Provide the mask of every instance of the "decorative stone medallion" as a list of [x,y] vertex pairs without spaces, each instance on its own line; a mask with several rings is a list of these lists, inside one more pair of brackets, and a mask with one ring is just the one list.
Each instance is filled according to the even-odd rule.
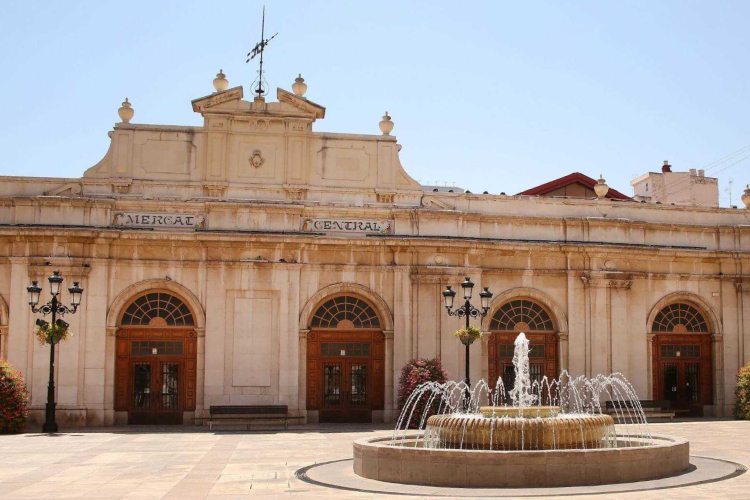
[[261,151],[259,150],[254,150],[252,155],[248,160],[251,165],[255,168],[259,168],[264,164],[265,160],[262,156]]

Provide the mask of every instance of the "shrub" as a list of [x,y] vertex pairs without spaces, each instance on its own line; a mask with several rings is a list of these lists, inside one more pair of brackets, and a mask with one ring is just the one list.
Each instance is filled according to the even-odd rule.
[[16,370],[6,361],[0,359],[0,434],[17,433],[21,431],[25,426],[28,413],[27,406],[27,393],[24,382],[20,373]]
[[750,420],[750,363],[741,368],[737,377],[737,385],[735,391],[736,404],[735,409],[735,414],[737,418],[745,420]]
[[[402,369],[399,381],[398,396],[398,411],[400,416],[407,401],[414,391],[421,385],[426,382],[447,382],[448,378],[448,373],[442,366],[440,358],[429,359],[415,358],[405,364]],[[422,416],[427,408],[428,398],[426,394],[425,397],[420,398],[416,405],[413,415],[414,416],[408,424],[410,428],[418,428]],[[433,407],[429,409],[428,416],[436,413],[438,405],[438,401],[433,401]],[[402,425],[408,425],[405,420]]]

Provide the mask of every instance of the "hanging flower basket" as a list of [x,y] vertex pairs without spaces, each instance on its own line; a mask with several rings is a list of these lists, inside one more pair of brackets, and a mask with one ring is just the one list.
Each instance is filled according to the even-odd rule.
[[72,336],[72,334],[67,326],[52,324],[47,324],[45,327],[37,326],[34,332],[37,339],[41,345],[56,343],[66,340]]
[[467,327],[469,328],[463,328],[455,331],[451,334],[457,338],[465,345],[470,345],[477,340],[482,338],[483,335],[479,328],[472,326]]

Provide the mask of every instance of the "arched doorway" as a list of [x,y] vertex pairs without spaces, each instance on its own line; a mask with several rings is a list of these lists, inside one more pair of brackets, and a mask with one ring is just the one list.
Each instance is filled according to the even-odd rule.
[[128,411],[128,424],[183,424],[183,412],[195,410],[196,398],[196,379],[197,343],[193,313],[183,300],[172,292],[163,290],[149,290],[138,295],[124,308],[118,320],[115,375],[115,411]]
[[507,393],[513,386],[515,373],[512,361],[514,352],[514,341],[520,332],[524,332],[530,343],[529,361],[531,380],[540,382],[546,376],[551,379],[558,377],[558,362],[557,329],[550,313],[545,306],[534,300],[527,298],[515,298],[504,303],[493,314],[489,327],[491,333],[488,345],[488,371],[491,385],[501,377]]
[[655,316],[651,326],[653,337],[652,351],[653,373],[653,393],[655,399],[669,400],[675,409],[686,410],[692,415],[703,415],[703,405],[712,405],[712,376],[711,333],[705,314],[695,305],[689,302],[676,302],[663,307]]
[[310,319],[307,343],[307,409],[318,411],[319,422],[372,422],[372,410],[382,410],[384,406],[384,338],[381,321],[372,305],[360,297],[348,294],[340,294],[326,299],[314,311]]

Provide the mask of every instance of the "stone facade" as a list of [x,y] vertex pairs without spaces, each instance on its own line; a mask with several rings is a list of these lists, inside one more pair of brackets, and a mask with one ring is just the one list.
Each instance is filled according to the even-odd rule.
[[[38,345],[31,334],[35,316],[29,310],[25,288],[34,279],[45,285],[51,270],[60,270],[68,285],[75,279],[85,290],[78,314],[66,316],[75,335],[59,346],[56,368],[58,419],[62,424],[109,425],[128,421],[128,413],[117,400],[117,378],[132,377],[128,367],[118,368],[118,339],[129,338],[122,314],[134,299],[154,289],[180,298],[193,315],[187,336],[196,340],[193,405],[182,405],[184,423],[206,415],[210,405],[281,404],[314,422],[320,414],[307,392],[321,383],[307,348],[313,314],[330,296],[360,297],[375,313],[384,351],[372,361],[384,375],[370,384],[381,385],[383,404],[372,406],[372,420],[393,420],[398,372],[409,358],[440,356],[453,379],[463,378],[464,348],[450,335],[462,321],[444,313],[441,291],[449,284],[457,287],[465,275],[496,294],[481,328],[488,331],[493,313],[510,300],[524,298],[540,305],[552,318],[558,369],[588,375],[620,371],[630,379],[642,399],[658,399],[661,381],[655,379],[653,326],[657,313],[670,304],[689,303],[700,311],[707,326],[709,403],[703,414],[728,415],[732,412],[735,374],[750,358],[750,221],[747,210],[643,204],[609,199],[567,199],[426,191],[401,168],[397,139],[388,133],[373,136],[313,132],[313,123],[325,116],[325,109],[302,96],[279,89],[276,102],[242,100],[243,88],[233,87],[193,101],[193,109],[204,117],[203,127],[132,124],[128,112],[110,133],[111,145],[107,155],[79,179],[4,177],[0,183],[0,353],[25,375],[31,395],[32,421],[42,421],[48,373],[49,347]],[[471,379],[487,378],[494,355],[487,340],[471,346]]]

